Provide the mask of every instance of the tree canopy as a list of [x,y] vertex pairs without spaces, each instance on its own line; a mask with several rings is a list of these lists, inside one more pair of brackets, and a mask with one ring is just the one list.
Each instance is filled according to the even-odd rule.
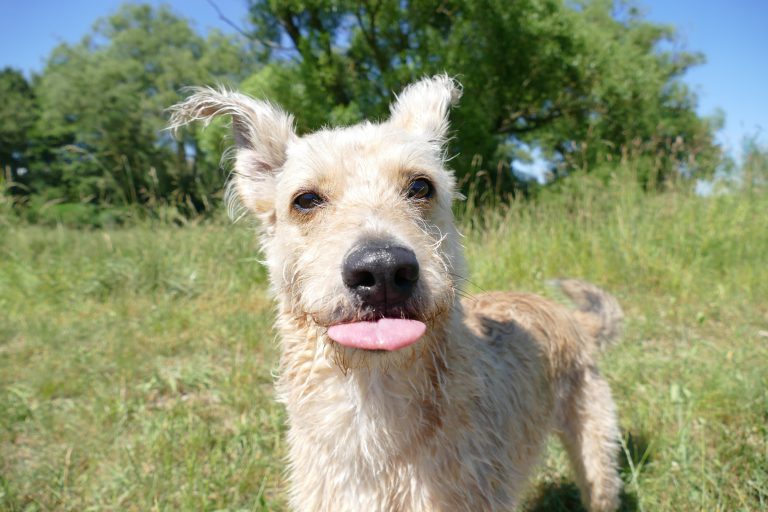
[[386,117],[393,93],[424,75],[446,72],[462,81],[465,91],[460,106],[453,112],[452,165],[465,185],[482,172],[503,178],[494,190],[516,190],[511,165],[529,160],[533,151],[548,161],[551,180],[580,172],[598,173],[629,157],[640,163],[636,177],[651,189],[672,178],[709,176],[715,169],[720,153],[712,138],[718,124],[696,114],[696,97],[680,79],[688,69],[704,60],[701,55],[680,50],[672,27],[651,23],[632,4],[607,0],[439,0],[249,0],[249,22],[232,36],[213,31],[205,37],[167,7],[127,4],[111,16],[97,21],[78,44],[62,44],[53,51],[42,73],[29,80],[13,69],[0,71],[0,162],[19,186],[13,190],[36,200],[94,203],[172,203],[187,211],[205,210],[215,203],[225,179],[218,168],[223,127],[204,132],[192,126],[176,141],[165,130],[166,108],[183,98],[185,86],[224,84],[277,102],[296,115],[299,131]]
[[91,33],[74,45],[61,44],[53,51],[42,74],[34,80],[35,101],[38,114],[29,153],[29,173],[16,178],[45,197],[74,202],[145,203],[160,200],[172,200],[188,209],[200,210],[213,192],[221,189],[222,175],[196,151],[198,138],[194,132],[177,142],[164,129],[167,123],[165,109],[179,100],[184,87],[214,82],[227,83],[233,87],[255,69],[255,60],[247,55],[246,46],[236,39],[214,31],[205,40],[193,30],[188,21],[175,15],[166,6],[155,9],[147,5],[126,4],[112,16],[97,21]]
[[363,117],[384,117],[392,92],[423,76],[445,71],[459,78],[466,89],[460,108],[453,113],[456,136],[452,148],[459,156],[456,167],[460,174],[476,171],[479,164],[491,168],[525,156],[525,148],[538,147],[550,161],[555,175],[596,167],[603,161],[617,159],[628,152],[652,158],[655,176],[640,176],[644,181],[663,180],[682,169],[700,175],[710,173],[718,154],[712,139],[715,124],[695,114],[696,98],[680,79],[687,69],[703,60],[703,56],[674,49],[675,29],[646,21],[636,6],[604,0],[566,2],[559,0],[453,0],[437,2],[380,0],[356,1],[320,0],[251,0],[252,35],[279,69],[267,69],[273,87],[256,80],[270,96],[300,112],[305,130],[335,122],[354,122]]
[[0,103],[0,166],[8,166],[15,169],[23,166],[31,130],[36,120],[36,107],[33,89],[21,73],[10,68],[5,68],[0,73],[0,97],[4,99]]

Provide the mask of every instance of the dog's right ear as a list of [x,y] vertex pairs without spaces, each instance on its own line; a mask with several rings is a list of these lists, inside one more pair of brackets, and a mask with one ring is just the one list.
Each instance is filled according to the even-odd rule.
[[232,185],[241,203],[252,212],[259,214],[268,214],[274,206],[275,176],[285,163],[287,144],[296,138],[293,117],[269,102],[255,99],[249,96],[224,89],[193,88],[193,94],[184,101],[171,107],[170,128],[174,130],[193,121],[201,121],[207,126],[214,117],[227,114],[231,116],[236,152],[235,170],[233,174]]
[[446,73],[421,80],[406,87],[390,107],[391,113],[390,123],[412,133],[426,136],[430,139],[441,144],[445,141],[449,127],[448,116],[450,108],[457,104],[462,94],[462,88],[459,82],[450,77]]

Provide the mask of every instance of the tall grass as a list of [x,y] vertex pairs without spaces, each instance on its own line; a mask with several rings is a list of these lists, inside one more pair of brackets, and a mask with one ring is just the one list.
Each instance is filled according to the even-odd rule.
[[[271,384],[278,350],[271,327],[272,309],[253,233],[247,225],[229,226],[222,222],[193,222],[183,228],[160,222],[142,222],[120,229],[80,230],[0,222],[0,510],[282,510],[285,505],[283,411],[272,398]],[[768,372],[764,369],[768,356],[768,197],[765,188],[703,198],[682,190],[646,195],[633,186],[584,179],[568,180],[557,193],[544,191],[538,201],[495,205],[493,209],[462,206],[462,229],[471,271],[466,287],[471,295],[493,289],[523,289],[552,295],[547,278],[578,275],[607,287],[620,298],[628,317],[624,340],[605,355],[601,365],[612,386],[619,407],[625,452],[626,510],[758,510],[768,506]],[[553,443],[529,499],[528,510],[572,510],[577,500],[562,451]]]

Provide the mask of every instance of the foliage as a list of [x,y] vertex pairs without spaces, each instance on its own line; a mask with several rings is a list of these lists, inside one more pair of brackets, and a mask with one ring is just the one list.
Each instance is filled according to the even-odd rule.
[[[0,94],[9,100],[0,105],[0,164],[3,168],[5,194],[15,196],[3,204],[25,204],[28,219],[91,219],[98,226],[105,206],[143,205],[149,211],[171,207],[185,216],[213,209],[220,199],[224,177],[219,168],[227,123],[219,121],[207,132],[196,126],[183,129],[177,141],[165,130],[165,109],[182,99],[184,86],[224,84],[277,102],[296,115],[299,132],[386,117],[392,93],[424,75],[446,72],[459,78],[466,88],[461,104],[452,114],[454,134],[449,152],[465,193],[478,192],[489,202],[509,192],[535,197],[542,187],[510,171],[539,154],[550,164],[549,180],[584,172],[609,179],[602,170],[617,172],[616,162],[632,162],[637,171],[624,178],[638,180],[645,189],[662,189],[675,181],[709,176],[720,164],[720,153],[711,136],[721,121],[697,116],[695,95],[679,79],[690,67],[702,61],[702,56],[678,50],[674,28],[649,22],[633,4],[608,0],[447,0],[442,2],[378,0],[249,0],[250,24],[231,37],[212,30],[205,38],[168,8],[128,3],[111,16],[97,21],[80,43],[59,45],[52,53],[43,72],[29,80],[11,68],[0,72]],[[72,208],[58,203],[83,203],[92,205]]]
[[746,140],[744,151],[744,161],[741,168],[741,175],[740,177],[742,186],[749,190],[756,190],[768,186],[768,146],[761,146],[757,139]]
[[12,179],[18,176],[18,169],[25,165],[25,154],[27,150],[31,131],[36,119],[37,109],[34,93],[32,87],[20,72],[6,67],[0,73],[0,98],[4,99],[0,103],[0,173],[8,173],[8,178]]
[[33,191],[47,198],[73,202],[119,204],[174,203],[189,212],[205,209],[212,196],[220,191],[223,179],[216,165],[212,166],[201,153],[197,132],[186,132],[183,139],[176,141],[164,129],[167,123],[164,109],[181,99],[182,87],[220,82],[235,84],[253,69],[253,62],[248,59],[243,45],[234,38],[213,31],[206,40],[196,34],[187,21],[175,15],[166,7],[154,9],[146,5],[126,4],[115,14],[96,23],[92,32],[76,45],[61,45],[55,49],[35,87],[40,107],[36,141],[39,148],[31,163],[29,184]]
[[640,153],[652,161],[648,175],[637,176],[648,189],[659,186],[682,170],[689,175],[705,176],[713,171],[719,155],[711,137],[716,125],[697,116],[695,96],[679,79],[690,66],[702,61],[702,56],[669,49],[675,40],[674,29],[645,21],[637,8],[604,0],[569,3],[559,0],[452,0],[438,3],[418,1],[251,0],[253,35],[278,68],[267,72],[285,86],[268,87],[268,93],[290,107],[297,107],[306,130],[328,123],[356,121],[364,117],[382,118],[393,91],[422,76],[445,71],[460,78],[466,90],[460,108],[454,112],[456,167],[460,175],[484,169],[494,174],[500,164],[508,170],[510,160],[525,158],[526,148],[539,147],[551,162],[554,176],[595,168],[600,163]]

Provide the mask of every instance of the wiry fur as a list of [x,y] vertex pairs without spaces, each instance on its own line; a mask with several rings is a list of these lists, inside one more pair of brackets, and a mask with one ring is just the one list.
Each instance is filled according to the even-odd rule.
[[[283,342],[277,391],[289,417],[290,501],[295,510],[405,511],[510,510],[515,507],[540,454],[548,431],[558,432],[572,460],[585,505],[592,511],[616,510],[620,485],[616,467],[618,433],[615,410],[608,386],[595,367],[598,347],[617,336],[621,313],[615,299],[590,284],[564,280],[562,286],[580,308],[574,312],[538,296],[497,292],[460,300],[465,265],[450,206],[456,190],[453,174],[446,168],[444,146],[448,130],[448,110],[461,96],[458,84],[446,76],[436,76],[407,87],[392,107],[392,118],[380,124],[364,123],[345,128],[326,129],[299,138],[293,131],[292,118],[273,105],[232,92],[201,89],[173,110],[173,126],[222,114],[232,115],[237,151],[233,189],[246,208],[261,219],[261,239],[278,307],[277,325]],[[394,352],[368,351],[338,345],[327,336],[328,326],[364,318],[367,314],[346,289],[339,274],[345,253],[364,240],[387,240],[412,249],[418,260],[421,274],[410,305],[414,316],[428,325],[426,334],[417,343]],[[427,178],[435,189],[431,201],[411,202],[404,192],[415,178]],[[321,194],[325,202],[309,213],[296,212],[292,201],[306,190]]]

